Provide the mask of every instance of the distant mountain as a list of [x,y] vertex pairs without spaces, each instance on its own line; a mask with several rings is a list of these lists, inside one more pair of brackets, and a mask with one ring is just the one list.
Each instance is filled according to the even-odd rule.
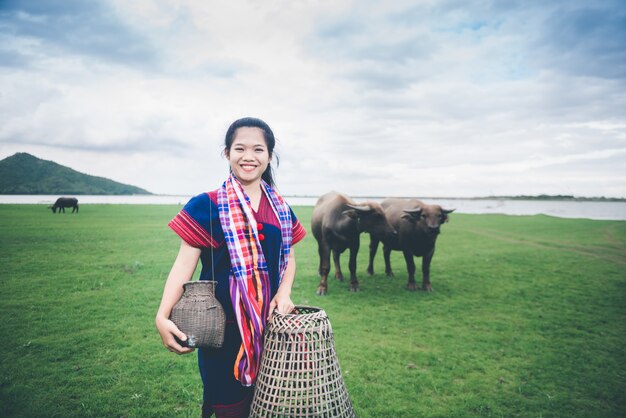
[[116,182],[105,178],[88,175],[50,161],[40,159],[27,153],[17,153],[0,161],[0,194],[69,194],[82,195],[86,194],[97,195],[115,195],[152,194],[141,188]]

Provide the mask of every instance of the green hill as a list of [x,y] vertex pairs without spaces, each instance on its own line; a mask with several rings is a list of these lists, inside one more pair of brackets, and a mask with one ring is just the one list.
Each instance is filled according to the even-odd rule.
[[141,188],[116,182],[105,178],[88,175],[74,170],[51,161],[43,160],[27,153],[17,153],[0,161],[0,194],[70,194],[113,195],[152,194]]

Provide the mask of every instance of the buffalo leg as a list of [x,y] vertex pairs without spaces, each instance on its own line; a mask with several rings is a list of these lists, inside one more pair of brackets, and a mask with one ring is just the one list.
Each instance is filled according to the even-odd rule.
[[344,278],[343,274],[341,270],[340,261],[340,251],[333,249],[332,251],[334,264],[335,266],[335,278],[340,281],[343,282]]
[[411,251],[404,250],[403,252],[407,267],[408,277],[407,287],[406,285],[407,290],[413,291],[417,290],[415,279],[415,272],[416,268],[413,255]]
[[358,241],[354,246],[350,247],[349,272],[350,270],[350,291],[356,292],[360,290],[359,287],[359,283],[357,279],[356,274],[357,256],[359,248],[359,243]]
[[318,244],[318,251],[320,259],[319,271],[320,277],[320,283],[316,293],[319,295],[327,295],[327,279],[330,269],[330,249],[326,243],[320,242]]
[[380,241],[372,236],[370,234],[370,243],[369,250],[370,248],[369,257],[369,263],[367,268],[367,272],[370,277],[374,274],[374,270],[373,265],[374,259],[377,252],[378,246]]
[[390,260],[391,248],[386,245],[383,246],[383,250],[385,265],[385,272],[388,278],[389,277],[394,277],[394,275],[391,267]]
[[433,250],[426,255],[423,256],[422,265],[422,269],[423,281],[421,290],[429,292],[433,291],[430,281],[430,267],[431,263],[434,253],[434,247]]

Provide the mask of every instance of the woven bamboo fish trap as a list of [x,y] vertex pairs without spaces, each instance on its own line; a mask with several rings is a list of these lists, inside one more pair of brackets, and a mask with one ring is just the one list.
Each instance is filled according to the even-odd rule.
[[194,348],[199,347],[220,348],[223,344],[225,329],[225,314],[222,306],[215,296],[216,281],[200,280],[187,282],[183,285],[184,291],[182,297],[173,307],[170,318],[187,337],[187,341],[181,345]]
[[330,322],[324,310],[318,308],[298,306],[295,314],[273,314],[267,324],[264,336],[264,347],[249,417],[356,417],[344,383],[334,346],[333,334]]

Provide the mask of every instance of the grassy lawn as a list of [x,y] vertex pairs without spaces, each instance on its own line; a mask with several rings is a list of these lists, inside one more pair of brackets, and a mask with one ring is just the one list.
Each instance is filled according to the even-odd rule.
[[[295,247],[299,272],[292,297],[295,303],[325,308],[334,329],[336,348],[347,387],[358,417],[478,416],[579,417],[626,417],[626,222],[561,219],[543,216],[451,215],[451,222],[443,226],[431,271],[434,293],[406,292],[406,269],[400,252],[391,254],[396,278],[385,277],[381,250],[377,256],[374,277],[366,276],[368,237],[363,234],[358,266],[361,293],[348,292],[348,283],[329,279],[329,295],[316,297],[318,260],[316,243],[311,234]],[[179,239],[165,226],[180,207],[153,205],[81,205],[80,214],[54,215],[42,205],[0,205],[0,415],[14,417],[144,417],[199,416],[201,385],[194,355],[179,357],[162,348],[153,320],[167,274],[178,249]],[[309,231],[311,207],[295,207],[295,212]],[[347,254],[341,258],[347,273]]]

